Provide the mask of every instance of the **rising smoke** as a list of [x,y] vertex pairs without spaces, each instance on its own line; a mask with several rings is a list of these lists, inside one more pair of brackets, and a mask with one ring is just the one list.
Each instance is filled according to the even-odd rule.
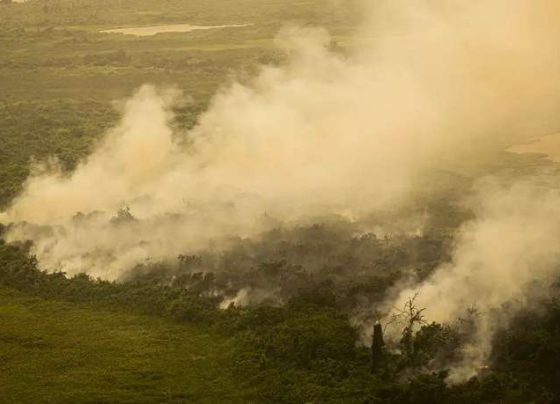
[[[94,152],[68,176],[52,165],[37,170],[27,181],[23,192],[0,217],[3,222],[13,223],[7,235],[9,241],[31,239],[42,269],[81,273],[117,280],[126,270],[147,260],[162,260],[217,244],[230,236],[254,237],[279,221],[290,224],[312,217],[336,213],[356,222],[373,210],[382,211],[406,202],[428,171],[476,163],[480,151],[499,150],[523,138],[558,130],[555,113],[560,97],[560,55],[557,50],[560,33],[560,5],[555,0],[429,1],[379,1],[366,6],[368,18],[345,54],[331,50],[331,38],[323,29],[288,27],[279,34],[277,43],[290,55],[287,64],[262,67],[257,77],[248,84],[235,83],[219,92],[194,128],[184,134],[172,129],[172,107],[184,97],[177,91],[142,86],[126,104],[120,124],[106,134]],[[482,190],[476,219],[461,230],[452,262],[437,269],[428,281],[401,292],[392,303],[398,304],[417,288],[431,320],[450,321],[475,300],[482,310],[496,310],[506,302],[524,299],[527,282],[545,280],[554,273],[560,216],[556,191],[537,191],[544,197],[533,203],[534,184],[507,187],[493,186]],[[481,322],[469,364],[459,363],[453,380],[463,380],[486,356],[492,329]]]
[[471,342],[463,348],[462,360],[455,365],[450,375],[451,382],[462,382],[473,376],[486,365],[490,352],[493,334],[500,327],[504,327],[516,310],[522,307],[533,307],[535,302],[549,293],[549,288],[559,274],[560,252],[557,247],[560,242],[560,191],[554,183],[538,184],[522,181],[510,186],[499,185],[493,182],[485,182],[477,192],[477,198],[473,203],[477,218],[464,224],[458,235],[452,261],[437,268],[426,281],[398,291],[397,296],[389,301],[392,307],[401,307],[416,293],[415,303],[418,309],[426,308],[424,313],[429,320],[449,324],[466,315],[468,309],[474,309],[479,313],[474,317],[476,330]]

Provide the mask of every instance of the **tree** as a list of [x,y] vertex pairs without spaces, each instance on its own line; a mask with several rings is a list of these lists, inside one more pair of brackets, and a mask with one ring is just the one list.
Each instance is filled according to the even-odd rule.
[[418,296],[418,292],[415,295],[407,300],[402,309],[396,309],[397,313],[393,314],[391,319],[387,325],[395,322],[399,324],[404,324],[401,334],[401,338],[400,343],[406,355],[410,360],[415,356],[414,337],[414,331],[416,327],[427,324],[424,318],[423,312],[427,309],[425,308],[418,308],[415,302]]
[[381,323],[375,323],[373,330],[372,344],[371,348],[372,354],[372,371],[374,372],[379,369],[383,362],[384,352],[384,348],[383,329]]

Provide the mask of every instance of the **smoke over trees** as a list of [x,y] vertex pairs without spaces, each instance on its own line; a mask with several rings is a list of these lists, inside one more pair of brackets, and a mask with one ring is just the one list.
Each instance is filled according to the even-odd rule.
[[[373,355],[375,370],[363,378],[397,377],[411,381],[410,396],[428,389],[434,398],[448,393],[460,398],[466,383],[484,383],[484,373],[496,362],[496,369],[511,360],[520,375],[527,358],[510,352],[516,344],[536,346],[533,334],[525,339],[519,329],[501,341],[499,336],[531,313],[547,306],[551,312],[533,321],[551,341],[558,333],[550,324],[555,315],[559,257],[560,219],[557,166],[544,164],[531,170],[504,151],[511,145],[558,129],[560,6],[551,1],[416,2],[380,0],[367,7],[366,18],[349,47],[338,49],[325,29],[288,26],[275,39],[286,60],[281,64],[260,66],[255,77],[223,86],[189,130],[177,128],[175,112],[186,105],[188,93],[146,84],[119,105],[120,121],[102,137],[91,153],[68,173],[56,159],[35,164],[21,192],[0,215],[5,231],[3,249],[16,256],[25,273],[10,267],[3,282],[24,289],[22,278],[33,277],[38,295],[45,293],[44,285],[62,290],[67,298],[75,299],[74,288],[83,288],[99,300],[134,306],[143,295],[154,310],[178,320],[214,324],[224,331],[234,330],[244,345],[256,348],[246,359],[248,369],[281,369],[288,362],[346,383],[348,374],[372,365],[356,342],[370,343],[375,323],[378,332]],[[557,364],[541,352],[539,357],[547,370]],[[544,374],[538,381],[550,389],[551,381]],[[383,345],[379,337],[379,325],[385,326]]]

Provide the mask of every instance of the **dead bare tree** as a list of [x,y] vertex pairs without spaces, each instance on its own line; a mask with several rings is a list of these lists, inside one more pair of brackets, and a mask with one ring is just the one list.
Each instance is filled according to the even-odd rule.
[[418,308],[416,302],[418,296],[418,292],[415,295],[408,299],[402,308],[394,308],[395,312],[389,321],[386,325],[387,326],[392,323],[403,324],[401,343],[408,357],[414,357],[414,331],[417,326],[421,326],[427,324],[424,318],[423,312],[427,309],[425,308]]
[[380,323],[376,323],[373,328],[373,333],[371,350],[372,354],[372,372],[377,371],[381,366],[383,362],[384,356],[384,347],[383,328]]

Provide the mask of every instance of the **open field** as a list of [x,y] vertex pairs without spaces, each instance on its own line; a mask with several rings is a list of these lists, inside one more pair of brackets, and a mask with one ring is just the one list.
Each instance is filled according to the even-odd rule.
[[[247,76],[260,64],[277,61],[282,57],[274,47],[274,37],[283,24],[290,21],[332,27],[334,34],[348,32],[351,28],[351,9],[349,5],[326,0],[283,2],[240,1],[230,7],[222,7],[220,1],[167,1],[164,9],[155,1],[71,1],[59,0],[46,6],[40,1],[0,6],[0,120],[0,206],[5,206],[18,191],[28,173],[29,159],[55,155],[60,158],[66,168],[70,168],[89,151],[93,141],[117,120],[111,102],[128,97],[143,83],[180,88],[192,101],[180,112],[177,117],[180,125],[190,127],[218,88],[229,82],[230,78]],[[100,33],[103,29],[160,24],[187,23],[197,25],[253,24],[248,26],[139,37]]]
[[[391,404],[556,403],[560,394],[560,284],[558,280],[560,207],[558,149],[556,120],[527,120],[518,126],[537,129],[506,136],[526,109],[493,108],[502,95],[510,95],[509,84],[530,76],[529,84],[514,87],[520,98],[552,93],[548,87],[532,89],[534,72],[522,62],[520,72],[500,67],[500,53],[471,66],[467,56],[450,52],[470,68],[452,70],[440,83],[440,54],[398,59],[402,66],[378,87],[388,92],[369,106],[370,89],[357,79],[373,63],[366,57],[346,66],[354,48],[378,40],[360,26],[365,13],[362,0],[30,0],[20,4],[0,2],[0,403],[237,403],[387,403]],[[193,140],[187,135],[231,83],[251,83],[264,66],[283,66],[293,55],[278,43],[277,34],[291,25],[322,27],[329,32],[324,55],[310,61],[333,62],[334,69],[313,83],[314,73],[295,77],[287,90],[280,84],[248,106],[263,107],[232,131],[242,139],[230,149],[216,149],[226,163],[202,158],[191,165],[183,155],[170,153],[174,175],[152,181],[169,185],[128,199],[142,207],[159,197],[174,208],[143,217],[124,203],[114,211],[73,211],[68,223],[2,222],[31,174],[61,169],[56,184],[60,189],[128,110],[124,103],[144,84],[179,90],[184,95],[171,106],[172,118],[163,124],[182,147]],[[186,234],[204,238],[206,227],[219,229],[240,210],[249,217],[260,207],[242,185],[258,169],[265,173],[254,182],[281,199],[293,189],[305,191],[283,202],[296,212],[300,196],[321,199],[338,164],[352,168],[343,176],[335,210],[285,222],[266,211],[254,221],[264,230],[235,233],[174,249]],[[361,216],[343,205],[357,195],[348,184],[358,177],[375,190],[375,180],[387,175],[388,193],[400,186],[396,161],[411,169],[404,201],[379,208],[385,192],[362,198],[375,207]],[[155,244],[165,253],[143,258],[105,278],[45,266],[40,256],[59,251],[64,263],[110,263]],[[426,289],[434,306],[446,306],[445,297],[461,307],[460,315],[446,321],[423,316],[433,308],[415,305],[416,287]],[[450,153],[427,153],[427,164],[415,170],[415,152],[444,144],[464,127],[468,128]],[[390,146],[368,158],[360,136],[370,129]],[[437,101],[442,93],[445,114],[421,97],[392,97],[402,89],[428,91]],[[213,163],[219,168],[205,178],[228,177],[206,195],[204,185],[192,179]],[[323,100],[367,122],[338,121],[320,105]],[[157,191],[184,187],[192,191],[194,203],[180,195],[178,204]],[[446,114],[453,117],[433,139],[431,127],[421,132],[422,125]],[[386,339],[377,358],[371,331],[381,320]],[[415,68],[438,80],[411,84],[406,73]],[[467,361],[471,370],[457,382],[449,375]],[[472,72],[478,91],[471,94],[460,81]],[[18,234],[46,237],[41,250]],[[252,150],[267,151],[257,163],[243,160]],[[240,184],[242,198],[218,200],[223,196]],[[317,139],[316,149],[298,141],[308,132]],[[248,111],[229,103],[231,121]],[[260,124],[275,136],[250,137]],[[396,307],[400,291],[410,292],[406,307]],[[396,28],[388,44],[407,42]],[[310,175],[302,180],[295,169],[309,167]],[[142,150],[141,168],[154,150]],[[412,134],[399,144],[398,135],[410,129]],[[398,128],[383,134],[385,120]],[[110,181],[101,175],[90,189]],[[543,136],[538,143],[523,145],[536,136]],[[476,47],[459,35],[469,51]],[[361,158],[372,165],[352,166]],[[347,86],[337,84],[341,70]],[[216,28],[189,30],[184,25]],[[515,47],[504,29],[507,47]],[[140,29],[141,36],[120,33]],[[314,187],[323,178],[326,188]]]
[[231,342],[223,337],[196,327],[171,323],[157,318],[107,311],[94,306],[78,305],[27,297],[10,289],[1,289],[0,294],[0,389],[4,403],[43,402],[184,402],[234,402],[247,400],[238,389],[232,374],[228,373],[231,359]]

